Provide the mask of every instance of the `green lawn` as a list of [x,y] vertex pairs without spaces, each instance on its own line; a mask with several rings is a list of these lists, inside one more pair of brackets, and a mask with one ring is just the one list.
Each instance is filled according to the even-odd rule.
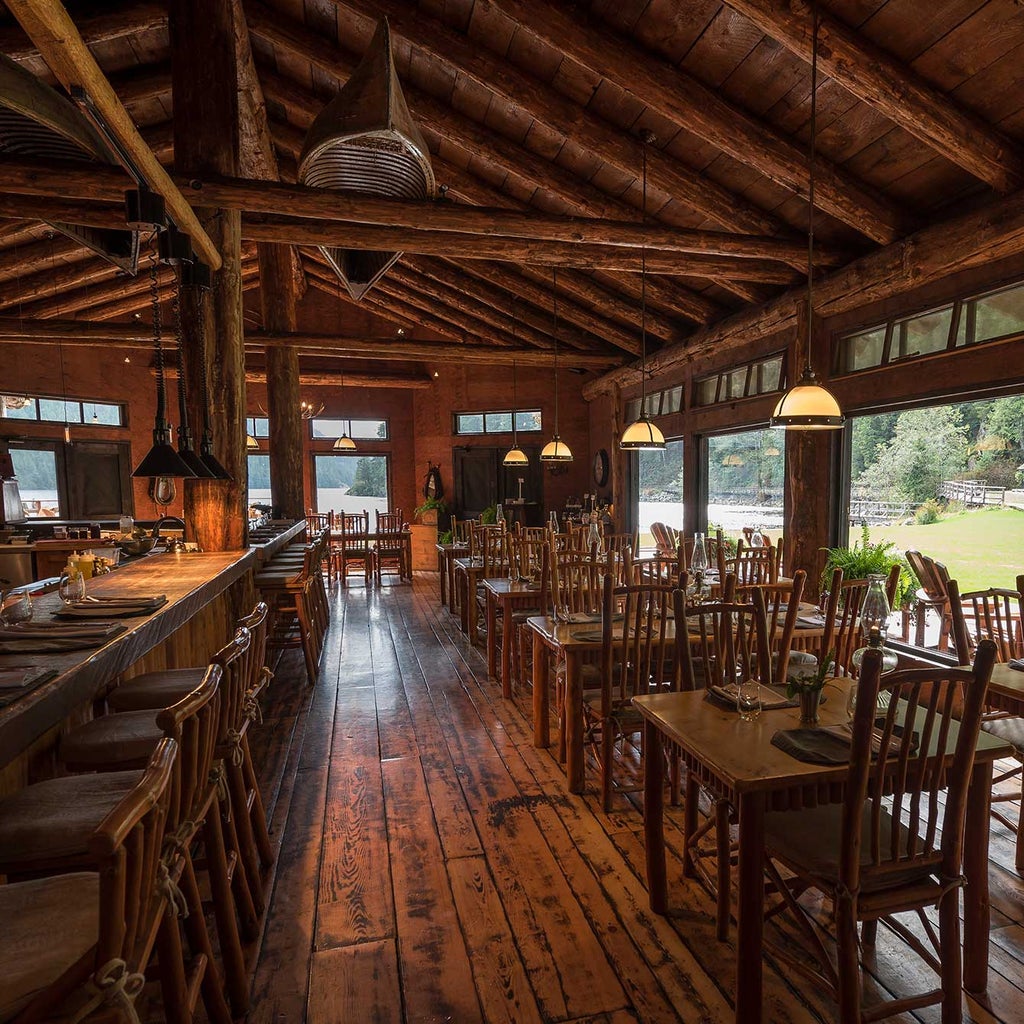
[[[1015,587],[1016,576],[1024,571],[1024,510],[1013,508],[989,508],[968,511],[928,525],[890,526],[872,526],[870,532],[872,542],[893,541],[899,550],[915,549],[945,564],[952,578],[956,579],[962,592],[990,587]],[[860,536],[854,527],[851,531],[851,542]]]

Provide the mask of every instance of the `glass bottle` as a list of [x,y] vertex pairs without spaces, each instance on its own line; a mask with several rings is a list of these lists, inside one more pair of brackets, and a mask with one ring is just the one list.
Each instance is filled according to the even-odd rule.
[[552,510],[549,516],[549,525],[552,533],[559,533],[559,526],[557,512]]
[[587,541],[588,548],[593,549],[595,544],[599,550],[602,543],[600,531],[598,523],[598,517],[596,512],[590,513],[590,522]]
[[495,521],[497,525],[504,526],[505,522],[505,518],[502,504],[498,503],[496,506],[496,514]]
[[865,653],[870,648],[883,649],[883,660],[882,671],[887,672],[895,668],[898,660],[895,654],[884,649],[890,609],[884,586],[885,577],[881,574],[869,574],[868,579],[868,586],[861,609],[860,624],[865,645],[852,653],[851,660],[853,667],[859,669]]
[[708,570],[708,558],[705,543],[705,535],[701,532],[695,532],[694,536],[693,547],[690,560],[690,568],[693,573],[702,575]]

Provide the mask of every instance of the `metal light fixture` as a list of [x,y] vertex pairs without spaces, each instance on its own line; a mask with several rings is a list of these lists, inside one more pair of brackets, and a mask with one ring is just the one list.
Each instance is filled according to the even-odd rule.
[[324,409],[325,403],[320,401],[319,405],[304,400],[300,402],[300,416],[304,419],[311,419],[319,415]]
[[246,451],[260,451],[260,445],[258,440],[251,434],[247,432],[246,437]]
[[157,271],[157,251],[156,230],[154,230],[151,254],[150,273],[150,286],[153,321],[157,399],[153,438],[153,446],[133,472],[132,477],[171,477],[194,478],[196,474],[182,459],[170,444],[170,425],[167,420],[164,366],[161,330],[160,300]]
[[547,463],[567,463],[573,461],[573,456],[571,450],[560,438],[558,431],[558,416],[559,412],[558,391],[558,325],[557,302],[557,267],[552,270],[552,285],[553,289],[552,298],[554,346],[554,408],[555,420],[553,437],[543,449],[540,455],[540,461]]
[[[520,449],[518,445],[516,417],[517,419],[517,373],[516,362],[513,358],[512,367],[512,380],[513,394],[512,423],[513,441],[512,446],[504,456],[503,465],[507,467],[521,467],[529,464],[529,460],[525,452]],[[512,313],[512,335],[515,340],[517,322],[515,314],[516,310],[513,302]]]
[[[334,441],[333,450],[343,452],[350,452],[356,450],[356,445],[353,439],[349,436],[347,428],[343,428],[342,435]],[[341,376],[341,395],[343,396],[345,384],[344,379],[344,373]]]
[[770,420],[770,426],[802,430],[826,430],[837,429],[843,426],[845,418],[834,395],[818,381],[811,364],[811,347],[813,336],[813,255],[814,233],[817,84],[819,18],[817,10],[813,8],[809,175],[809,192],[807,266],[807,301],[804,346],[806,360],[803,374],[799,382],[787,390],[777,404]]
[[[650,420],[646,404],[646,246],[641,244],[641,398],[638,418],[627,426],[620,439],[620,448],[624,450],[658,450],[667,447],[663,432]],[[654,139],[650,133],[646,132],[642,134],[642,194],[641,225],[646,222],[647,176],[647,145]]]
[[203,430],[200,442],[200,457],[215,479],[223,481],[230,480],[231,476],[213,453],[213,436],[210,412],[210,402],[208,372],[206,354],[206,322],[205,309],[206,295],[211,289],[211,283],[209,266],[197,259],[190,263],[183,263],[181,269],[181,279],[182,287],[188,287],[196,290],[196,313],[198,320],[198,351],[197,356],[200,368],[201,399],[203,411]]

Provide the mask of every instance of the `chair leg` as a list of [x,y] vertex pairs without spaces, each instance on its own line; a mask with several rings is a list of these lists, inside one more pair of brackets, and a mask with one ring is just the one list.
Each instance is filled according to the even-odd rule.
[[262,913],[262,895],[261,872],[250,818],[242,764],[227,763],[226,767],[228,780],[232,818],[238,838],[241,855],[252,896],[253,903],[258,914]]
[[[190,1001],[178,916],[174,907],[169,905],[164,908],[157,936],[157,947],[159,958],[159,971],[164,1015],[168,1024],[191,1024],[193,1016]],[[200,969],[206,969],[204,964]]]
[[942,998],[941,1019],[943,1024],[958,1024],[962,1019],[962,971],[959,909],[959,889],[954,888],[946,892],[939,906],[939,922]]
[[857,931],[853,900],[852,896],[846,895],[838,898],[835,905],[837,949],[837,963],[839,1018],[840,1024],[860,1024],[860,989],[861,983],[858,954]]
[[720,941],[726,941],[729,937],[731,909],[731,851],[730,806],[725,800],[716,800],[714,807],[716,826],[717,869],[716,888],[716,916],[717,936]]
[[612,722],[608,717],[601,721],[601,761],[602,806],[606,814],[611,811],[615,733]]
[[[215,965],[210,938],[206,925],[199,889],[190,855],[186,852],[180,885],[190,912],[183,922],[191,949],[207,957],[207,967],[202,980],[202,993],[204,1006],[212,1024],[230,1024],[232,1017],[225,998],[222,979]],[[215,808],[211,808],[210,813],[215,813]]]
[[250,810],[251,824],[261,864],[264,869],[270,868],[276,858],[269,835],[265,812],[246,734],[242,738],[243,758],[242,773],[247,791],[252,794]]

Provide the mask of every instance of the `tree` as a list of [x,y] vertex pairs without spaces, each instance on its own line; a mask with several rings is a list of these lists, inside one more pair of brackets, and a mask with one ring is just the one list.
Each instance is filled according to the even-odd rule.
[[891,501],[908,501],[918,504],[937,496],[939,485],[943,479],[952,477],[966,466],[969,445],[967,428],[962,422],[959,409],[954,406],[941,406],[932,408],[912,410],[899,414],[893,439],[877,448],[877,460],[866,469],[856,481],[856,486],[870,490],[876,497]]
[[353,496],[380,497],[387,497],[386,459],[380,456],[359,457],[356,467],[355,474],[352,485],[348,493]]

